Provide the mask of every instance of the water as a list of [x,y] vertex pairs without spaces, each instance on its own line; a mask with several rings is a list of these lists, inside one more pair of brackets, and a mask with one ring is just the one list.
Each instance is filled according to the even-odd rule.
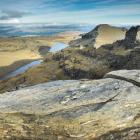
[[[0,79],[1,80],[5,80],[16,76],[23,73],[28,70],[28,69],[38,65],[41,64],[42,60],[38,60],[34,61],[21,67],[14,71],[10,73],[6,76]],[[56,42],[52,47],[50,50],[50,52],[53,52],[54,53],[63,49],[67,47],[68,47],[68,45],[64,43]]]
[[56,43],[51,47],[50,52],[54,53],[63,49],[67,47],[68,47],[68,45],[64,43],[56,42],[58,43]]
[[76,24],[78,25],[73,24],[67,25],[57,25],[41,24],[0,24],[0,37],[14,37],[18,36],[21,37],[21,36],[23,37],[30,36],[28,37],[33,36],[45,36],[54,35],[62,32],[69,31],[76,31],[87,32],[91,30],[95,26],[88,25],[84,25]]
[[14,71],[10,73],[6,76],[5,77],[0,79],[1,80],[5,80],[16,76],[23,73],[29,69],[30,68],[38,65],[41,64],[42,60],[37,60],[35,61],[34,61],[21,67]]
[[[47,36],[52,35],[63,32],[68,31],[76,31],[87,32],[94,28],[94,24],[93,26],[89,25],[73,25],[75,24],[67,25],[58,25],[40,24],[0,24],[0,37],[15,37],[20,36],[18,37],[35,36]],[[17,69],[17,70],[10,73],[6,76],[5,77],[0,79],[0,80],[4,80],[9,78],[14,77],[18,75],[23,73],[30,68],[38,65],[42,62],[41,60],[37,60],[30,63]],[[68,45],[63,43],[57,42],[58,43],[54,44],[50,50],[50,52],[54,52],[53,53],[61,50],[67,47],[68,47]]]

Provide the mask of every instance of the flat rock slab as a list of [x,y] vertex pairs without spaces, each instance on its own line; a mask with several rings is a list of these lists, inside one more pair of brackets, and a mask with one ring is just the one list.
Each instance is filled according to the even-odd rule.
[[123,80],[130,82],[138,86],[140,86],[140,70],[117,70],[119,71],[114,71],[110,72],[105,75],[105,78],[111,78]]
[[[10,92],[4,93],[0,95],[0,129],[0,134],[0,138],[9,139],[17,139],[21,138],[28,139],[41,139],[50,140],[54,139],[71,140],[103,139],[115,139],[119,138],[119,140],[124,139],[135,138],[139,137],[140,129],[140,87],[136,85],[132,82],[127,80],[108,78],[99,80],[74,80],[58,81],[41,84],[34,86],[21,89],[17,91]],[[119,78],[122,74],[127,77],[129,72],[130,78],[136,79],[136,77],[136,71],[121,71]],[[139,74],[138,70],[137,74]]]
[[[119,98],[121,95],[120,101],[124,100],[126,94],[130,96],[133,96],[133,94],[138,94],[137,97],[136,95],[132,98],[128,98],[135,103],[138,99],[140,102],[140,98],[136,98],[140,96],[138,93],[139,89],[140,88],[136,87],[131,83],[115,79],[102,79],[104,80],[83,81],[59,81],[42,84],[22,89],[17,91],[9,92],[0,95],[0,112],[10,113],[21,112],[26,113],[49,114],[54,112],[58,112],[61,110],[78,107],[78,106],[102,103],[102,102],[106,102],[112,98]],[[132,91],[133,88],[133,93]]]

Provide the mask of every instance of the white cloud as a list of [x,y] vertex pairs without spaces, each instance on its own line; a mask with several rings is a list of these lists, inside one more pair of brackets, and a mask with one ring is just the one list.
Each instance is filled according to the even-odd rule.
[[4,20],[0,20],[0,23],[5,24],[17,24],[21,23],[19,19],[13,18],[15,19]]

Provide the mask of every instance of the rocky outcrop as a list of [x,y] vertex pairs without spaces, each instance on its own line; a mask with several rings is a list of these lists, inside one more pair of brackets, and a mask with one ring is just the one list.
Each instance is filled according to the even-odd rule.
[[140,26],[135,26],[137,27],[131,27],[129,31],[126,32],[126,34],[125,41],[129,43],[130,44],[132,44],[136,43],[138,31],[140,30]]
[[112,44],[114,42],[118,40],[121,40],[125,38],[125,34],[127,30],[124,28],[115,27],[105,24],[101,24],[96,27],[91,31],[89,33],[83,34],[81,38],[73,41],[71,42],[70,43],[71,46],[79,47],[81,48],[88,47],[92,47],[90,46],[97,48],[98,48],[102,45],[108,44]]
[[139,40],[140,42],[140,35],[139,37],[140,31],[140,26],[135,26],[137,27],[132,27],[126,32],[126,36],[122,43],[123,45],[129,47],[129,48],[133,47],[137,47],[135,46],[140,45],[139,42],[140,44]]
[[107,74],[105,79],[97,80],[78,80],[58,81],[36,85],[36,86],[29,87],[16,91],[4,93],[0,95],[0,134],[0,138],[6,140],[19,139],[30,139],[51,140],[55,139],[68,140],[88,140],[92,139],[99,140],[104,140],[117,139],[121,140],[140,139],[140,89],[139,84],[135,84],[135,82],[139,83],[140,75],[140,70],[135,70],[129,71],[123,70],[125,71],[118,71]]
[[73,46],[82,48],[87,47],[95,47],[96,49],[104,45],[112,44],[112,42],[114,46],[119,46],[129,48],[133,48],[137,46],[139,46],[140,42],[140,26],[131,27],[128,31],[124,28],[113,27],[105,24],[106,25],[102,24],[104,25],[99,25],[94,29],[88,33],[82,35],[81,39],[73,40],[75,41],[70,42],[70,45]]

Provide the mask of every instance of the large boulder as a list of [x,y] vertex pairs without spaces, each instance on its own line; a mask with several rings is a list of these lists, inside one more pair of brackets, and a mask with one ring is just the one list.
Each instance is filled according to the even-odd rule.
[[[111,74],[107,74],[107,78],[99,80],[76,80],[58,81],[41,84],[34,86],[21,89],[17,91],[10,92],[4,93],[0,95],[0,138],[7,140],[12,139],[16,140],[25,139],[29,140],[33,139],[42,140],[88,140],[92,139],[103,140],[119,140],[140,139],[140,88],[138,84],[135,84],[135,82],[139,82],[140,74],[139,76],[140,71],[121,71],[113,73],[119,73],[119,76],[113,78]],[[123,80],[119,78],[124,76]],[[128,79],[134,79],[132,80],[126,80]]]

